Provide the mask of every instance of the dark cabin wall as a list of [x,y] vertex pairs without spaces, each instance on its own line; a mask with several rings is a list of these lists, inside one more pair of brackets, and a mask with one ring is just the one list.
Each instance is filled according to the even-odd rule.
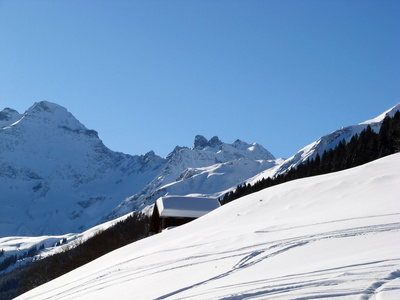
[[161,230],[163,229],[174,226],[180,226],[194,220],[196,218],[179,218],[169,217],[167,218],[161,218],[161,223],[160,230],[159,232],[163,231]]
[[161,232],[160,230],[161,226],[161,222],[158,208],[157,203],[155,203],[152,216],[151,218],[149,230],[150,233],[157,233]]
[[174,226],[179,226],[187,223],[195,219],[196,218],[179,218],[171,217],[161,218],[159,213],[159,209],[158,208],[157,203],[155,203],[152,216],[151,218],[149,230],[150,233],[160,233],[163,229]]

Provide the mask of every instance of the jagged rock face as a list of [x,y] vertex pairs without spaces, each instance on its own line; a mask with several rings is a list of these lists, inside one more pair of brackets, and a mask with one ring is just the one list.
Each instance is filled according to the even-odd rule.
[[204,136],[200,135],[196,135],[194,143],[194,149],[200,149],[206,147],[208,145],[208,141]]
[[218,146],[222,145],[222,143],[218,137],[216,136],[214,136],[214,137],[210,139],[208,143],[210,147],[214,148],[216,147],[220,147]]
[[195,138],[194,145],[192,149],[199,150],[204,150],[208,148],[216,148],[222,145],[223,144],[217,136],[212,137],[210,140],[207,140],[204,136],[200,135],[196,135]]

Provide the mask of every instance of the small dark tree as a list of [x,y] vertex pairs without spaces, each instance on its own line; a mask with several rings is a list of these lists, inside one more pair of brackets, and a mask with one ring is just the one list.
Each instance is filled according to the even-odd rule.
[[34,246],[30,248],[27,253],[27,257],[33,257],[38,251],[36,246]]

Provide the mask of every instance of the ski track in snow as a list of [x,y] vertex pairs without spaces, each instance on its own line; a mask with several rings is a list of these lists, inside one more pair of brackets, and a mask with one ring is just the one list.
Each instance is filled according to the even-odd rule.
[[[197,288],[219,280],[236,272],[240,272],[273,257],[300,247],[326,239],[337,239],[395,231],[400,232],[400,222],[359,227],[324,232],[258,244],[230,251],[218,252],[195,256],[189,256],[182,259],[165,260],[164,262],[133,269],[124,270],[124,266],[143,257],[137,257],[132,260],[128,260],[115,266],[112,272],[106,269],[102,270],[102,275],[92,278],[85,282],[80,282],[77,286],[76,282],[70,282],[71,289],[45,299],[72,299],[83,295],[92,290],[99,290],[126,282],[132,281],[141,277],[151,276],[157,273],[166,272],[199,264],[232,258],[237,258],[238,262],[229,270],[218,275],[160,296],[155,299],[187,299],[198,298],[194,296],[180,296],[184,292],[190,290],[192,295]],[[280,278],[243,282],[239,285],[235,284],[235,288],[240,287],[241,292],[237,294],[226,293],[224,297],[217,299],[252,299],[269,297],[273,298],[288,291],[293,292],[318,287],[335,287],[343,280],[335,276],[339,272],[372,272],[378,266],[389,270],[400,264],[400,259],[392,260],[373,261],[361,264],[347,265],[329,269],[322,269],[307,273],[293,274]],[[388,283],[400,277],[400,270],[396,269],[386,277],[377,281],[364,291],[361,299],[368,299]],[[340,291],[328,295],[324,293],[321,298],[332,298],[359,295],[360,291]],[[229,291],[232,285],[219,286],[218,290],[224,290]],[[310,297],[301,297],[295,299],[315,299],[320,298],[314,294]],[[253,234],[268,234],[268,231],[257,231]],[[168,258],[168,252],[183,249],[170,249],[165,251]],[[276,284],[273,282],[281,282],[287,280],[286,284]],[[203,291],[199,294],[204,296],[207,294]],[[313,224],[308,226],[317,226],[321,224]],[[146,256],[155,254],[151,253]],[[346,220],[336,221],[341,222]]]
[[[284,252],[289,251],[293,248],[303,246],[307,244],[329,238],[344,238],[359,235],[371,234],[385,231],[400,230],[400,222],[398,223],[347,229],[307,236],[290,239],[273,243],[273,245],[261,250],[256,250],[250,253],[243,258],[229,271],[218,276],[209,279],[203,282],[198,283],[167,294],[157,298],[158,299],[167,299],[170,297],[176,296],[183,291],[194,288],[201,285],[206,284],[211,281],[227,276],[233,272],[240,271],[245,268],[249,267],[273,256],[278,255]],[[241,299],[268,294],[275,291],[268,289],[254,293],[246,294],[241,293],[240,296],[230,296],[222,299]],[[308,287],[310,283],[303,283],[298,286],[296,282],[295,286],[290,286],[282,290],[294,290],[303,287]],[[377,282],[371,288],[366,291],[367,293],[376,286],[379,287],[381,282]],[[326,272],[331,270],[321,270],[317,272]],[[373,262],[370,264],[381,263],[382,262]],[[354,266],[346,266],[342,268],[348,268]],[[268,251],[276,248],[276,251]],[[334,284],[331,280],[329,285]],[[173,298],[176,299],[186,299],[184,298]],[[242,253],[237,255],[239,256],[243,255]],[[301,299],[308,299],[306,298],[298,298]],[[308,276],[311,274],[304,274]]]

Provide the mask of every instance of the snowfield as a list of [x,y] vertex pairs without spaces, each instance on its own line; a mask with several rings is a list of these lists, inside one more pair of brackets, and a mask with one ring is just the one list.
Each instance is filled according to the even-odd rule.
[[117,250],[21,296],[16,299],[236,299],[316,299],[320,298],[349,299],[400,299],[400,154],[396,154],[362,166],[337,173],[297,180],[270,188],[242,198],[224,206],[190,223],[137,242]]

